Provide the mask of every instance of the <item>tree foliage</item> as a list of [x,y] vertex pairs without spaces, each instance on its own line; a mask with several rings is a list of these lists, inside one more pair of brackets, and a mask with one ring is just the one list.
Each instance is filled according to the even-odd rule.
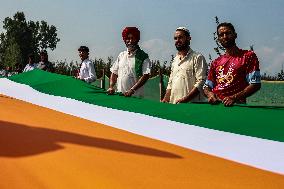
[[19,65],[15,64],[22,61],[22,57],[19,45],[16,42],[14,38],[12,38],[8,41],[7,46],[4,52],[3,61],[3,62],[7,63],[4,65],[9,68],[14,70],[14,69]]
[[[80,68],[80,63],[71,61],[69,64],[66,60],[64,61],[57,61],[53,63],[55,67],[55,73],[71,76],[75,76]],[[105,76],[110,77],[111,74],[110,69],[114,61],[113,57],[111,55],[109,58],[108,56],[106,61],[101,58],[96,58],[92,60],[95,66],[95,67],[97,78],[101,78],[105,73]],[[161,74],[169,76],[171,71],[171,66],[167,66],[167,61],[165,61],[162,66],[159,60],[152,60],[151,63],[151,70],[150,77],[154,77],[160,74],[161,72]]]
[[60,39],[57,36],[57,29],[54,25],[49,26],[46,21],[36,22],[32,21],[27,21],[23,12],[17,12],[12,18],[6,17],[3,22],[3,26],[4,32],[0,34],[0,59],[2,66],[14,65],[18,65],[22,67],[27,63],[28,55],[31,53],[38,54],[42,50],[50,49],[53,50],[57,47],[56,46]]
[[[216,30],[213,34],[213,36],[216,46],[214,49],[214,51],[218,54],[216,55],[221,56],[225,51],[224,47],[221,47],[223,46],[219,43],[218,39],[218,35]],[[219,19],[216,15],[215,17],[215,22],[217,26],[218,26],[220,22],[219,23]]]

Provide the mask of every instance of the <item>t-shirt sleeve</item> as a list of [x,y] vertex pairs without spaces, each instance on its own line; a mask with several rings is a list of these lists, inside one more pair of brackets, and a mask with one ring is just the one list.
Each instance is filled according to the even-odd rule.
[[215,62],[214,60],[211,64],[208,74],[207,78],[205,82],[204,87],[208,87],[212,89],[214,88],[216,84],[216,80],[215,67]]
[[261,83],[261,78],[259,66],[259,62],[257,57],[255,53],[251,51],[250,51],[247,56],[247,62],[246,60],[247,66],[246,75],[246,79],[249,84],[254,84]]

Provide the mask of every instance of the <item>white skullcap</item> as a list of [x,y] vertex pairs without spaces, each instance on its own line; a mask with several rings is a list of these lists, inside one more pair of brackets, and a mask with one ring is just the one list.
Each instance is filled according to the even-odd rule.
[[176,30],[176,31],[181,30],[187,32],[189,35],[190,37],[190,31],[185,27],[178,27]]

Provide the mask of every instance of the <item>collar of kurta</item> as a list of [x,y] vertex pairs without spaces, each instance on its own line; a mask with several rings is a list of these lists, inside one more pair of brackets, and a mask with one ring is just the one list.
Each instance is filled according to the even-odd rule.
[[134,55],[135,59],[135,69],[136,77],[138,78],[142,76],[143,74],[142,67],[143,69],[143,64],[144,60],[148,58],[149,57],[147,53],[146,54],[143,50],[142,51],[138,45],[138,48],[134,51],[131,53],[130,54],[127,48],[127,56],[129,57],[133,57]]
[[[82,64],[87,62],[88,60],[89,62],[89,58],[87,58],[81,62],[80,66],[81,68]],[[80,69],[80,68],[79,67],[79,69]]]
[[186,55],[186,57],[185,55],[182,59],[181,54],[180,56],[177,52],[176,57],[180,60],[182,60],[188,58],[189,56],[193,51],[189,46],[189,49]]
[[89,61],[89,58],[87,58],[83,60],[82,63],[85,62]]
[[187,53],[185,57],[184,55],[183,59],[178,53],[176,56],[177,60],[178,58],[179,64],[180,66],[184,61],[184,60],[188,59],[191,54],[192,54],[193,51],[190,47]]
[[130,52],[127,48],[127,55],[130,57],[135,56],[136,53],[138,49],[134,50],[136,51]]

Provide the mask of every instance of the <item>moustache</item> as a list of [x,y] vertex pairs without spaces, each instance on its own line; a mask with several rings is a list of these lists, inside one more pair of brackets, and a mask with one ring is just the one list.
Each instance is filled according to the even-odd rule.
[[138,46],[137,44],[126,44],[126,47],[131,49],[135,49],[139,47]]

